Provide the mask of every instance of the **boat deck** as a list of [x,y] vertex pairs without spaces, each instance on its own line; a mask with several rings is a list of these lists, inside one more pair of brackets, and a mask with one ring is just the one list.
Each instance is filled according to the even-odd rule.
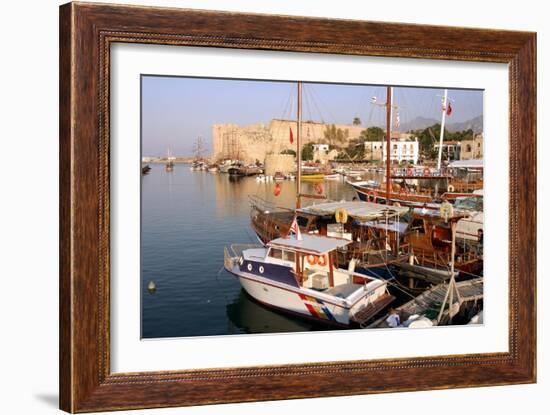
[[[396,308],[401,317],[401,321],[405,321],[410,315],[425,315],[437,326],[437,319],[441,306],[445,300],[449,285],[445,283],[437,285],[426,291],[414,299]],[[456,291],[458,295],[454,295],[453,299],[452,308],[446,307],[444,311],[439,325],[442,325],[457,314],[464,303],[483,299],[483,278],[477,278],[456,283]],[[369,328],[387,328],[386,315],[370,325]]]

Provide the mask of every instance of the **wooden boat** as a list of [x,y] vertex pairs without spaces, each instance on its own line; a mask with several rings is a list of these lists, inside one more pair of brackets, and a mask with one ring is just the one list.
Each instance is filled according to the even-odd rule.
[[[406,262],[409,256],[404,237],[408,224],[400,221],[400,217],[409,211],[404,207],[385,206],[361,201],[329,202],[316,204],[298,209],[291,209],[279,208],[257,197],[251,196],[251,225],[261,243],[266,244],[277,238],[284,237],[288,232],[295,217],[302,233],[342,238],[351,242],[345,249],[339,252],[339,259],[341,264],[353,264],[353,269],[358,269],[370,275],[385,277],[389,272],[388,266],[396,262]],[[337,223],[336,215],[344,211],[347,217],[344,223]]]
[[456,243],[454,258],[452,257],[451,228],[452,224],[470,216],[466,213],[454,212],[450,217],[444,218],[439,211],[414,209],[409,218],[409,227],[405,238],[412,261],[417,265],[430,267],[436,269],[447,270],[454,259],[454,267],[464,275],[481,275],[483,267],[483,261],[477,250],[470,245]]
[[[398,204],[404,206],[411,206],[417,208],[424,208],[437,210],[442,201],[446,200],[452,203],[459,198],[470,197],[482,197],[482,194],[458,192],[452,187],[447,187],[453,191],[446,191],[440,194],[433,189],[413,189],[402,182],[401,184],[393,183],[390,188],[389,197],[390,204]],[[385,188],[385,184],[380,184],[371,180],[367,181],[351,181],[347,180],[346,183],[352,186],[360,200],[384,204],[387,203],[387,194]]]
[[345,327],[364,324],[393,301],[394,297],[387,292],[387,282],[370,276],[339,268],[337,250],[345,247],[352,242],[346,240],[316,235],[305,235],[275,239],[264,246],[239,250],[238,247],[232,247],[231,252],[226,248],[224,254],[224,266],[227,271],[238,277],[242,286],[249,295],[262,304],[296,316],[314,320],[321,323]]

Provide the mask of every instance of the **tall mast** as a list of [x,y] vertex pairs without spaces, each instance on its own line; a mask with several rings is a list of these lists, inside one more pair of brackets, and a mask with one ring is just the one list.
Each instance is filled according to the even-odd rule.
[[391,175],[390,167],[391,161],[391,153],[390,155],[391,147],[391,132],[392,110],[392,97],[393,91],[391,86],[387,86],[387,100],[386,104],[387,112],[387,121],[386,144],[386,205],[390,204]]
[[296,155],[297,159],[297,163],[296,192],[297,196],[296,207],[297,209],[301,208],[301,134],[302,112],[302,83],[298,80],[297,87],[297,135],[296,139],[297,147]]
[[438,157],[438,170],[442,169],[441,168],[441,164],[442,154],[443,143],[446,113],[447,109],[447,97],[448,91],[449,90],[445,89],[442,104],[442,117],[441,124],[440,139]]

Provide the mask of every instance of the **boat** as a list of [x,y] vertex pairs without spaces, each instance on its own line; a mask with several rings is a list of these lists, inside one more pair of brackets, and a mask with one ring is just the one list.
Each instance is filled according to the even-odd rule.
[[[386,185],[372,180],[362,181],[345,180],[347,184],[353,187],[359,199],[365,201],[386,204],[389,195],[389,203],[418,208],[438,209],[441,202],[446,200],[452,203],[459,198],[472,197],[483,197],[476,193],[457,191],[457,188],[464,190],[477,190],[477,184],[476,189],[460,186],[454,180],[455,185],[442,186],[446,191],[439,193],[433,188],[421,188],[417,185],[409,185],[403,177],[400,183],[392,183],[389,192],[385,189]],[[431,176],[432,179],[448,179],[445,177]]]
[[337,180],[341,178],[341,175],[338,173],[329,173],[324,175],[324,180]]
[[224,268],[238,278],[244,290],[259,303],[286,313],[315,321],[324,324],[345,327],[364,325],[395,299],[387,290],[387,281],[340,268],[338,264],[337,250],[347,247],[352,241],[317,235],[296,235],[270,241],[266,246],[250,247],[244,249],[234,246],[224,251]]
[[320,181],[324,179],[325,178],[325,174],[323,173],[313,173],[309,174],[304,174],[301,176],[301,180],[304,181]]
[[147,164],[143,166],[142,167],[142,175],[146,175],[150,173],[151,169],[151,167]]
[[173,171],[176,158],[172,156],[171,156],[169,147],[167,153],[168,153],[167,157],[165,167],[166,172],[171,172]]
[[452,244],[452,226],[456,227],[456,233],[458,237],[458,222],[471,217],[468,213],[447,208],[449,213],[443,214],[444,209],[437,210],[428,210],[414,209],[409,216],[409,225],[405,241],[408,247],[410,255],[410,263],[422,267],[429,267],[434,269],[447,270],[450,263],[454,262],[455,269],[466,276],[481,275],[483,268],[483,260],[477,248],[469,244],[455,243],[454,250]]
[[[262,244],[268,244],[271,240],[286,236],[295,218],[302,233],[342,238],[351,242],[345,250],[339,251],[339,262],[344,265],[353,267],[361,272],[383,278],[390,277],[391,265],[397,262],[406,262],[409,257],[406,244],[404,240],[408,224],[399,219],[409,211],[406,207],[388,206],[360,201],[330,201],[315,204],[298,209],[280,208],[256,196],[250,196],[251,214],[250,212],[251,226]],[[344,214],[344,218],[338,216]]]

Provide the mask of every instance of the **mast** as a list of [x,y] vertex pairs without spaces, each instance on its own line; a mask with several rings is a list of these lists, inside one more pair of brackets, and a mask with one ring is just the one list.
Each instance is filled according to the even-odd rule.
[[442,117],[441,124],[440,139],[438,157],[438,170],[442,169],[441,168],[442,150],[444,134],[445,122],[447,107],[447,100],[448,90],[446,89],[445,88],[442,103]]
[[296,207],[297,209],[301,208],[301,134],[302,112],[302,85],[301,81],[298,81],[297,86],[297,135],[296,139],[297,147],[296,155],[297,159],[297,166],[296,189],[296,196],[297,194]]
[[387,101],[386,105],[387,111],[387,121],[386,144],[386,205],[390,204],[391,177],[390,165],[391,161],[391,153],[390,155],[391,147],[391,141],[392,103],[392,99],[393,91],[391,86],[387,86]]

